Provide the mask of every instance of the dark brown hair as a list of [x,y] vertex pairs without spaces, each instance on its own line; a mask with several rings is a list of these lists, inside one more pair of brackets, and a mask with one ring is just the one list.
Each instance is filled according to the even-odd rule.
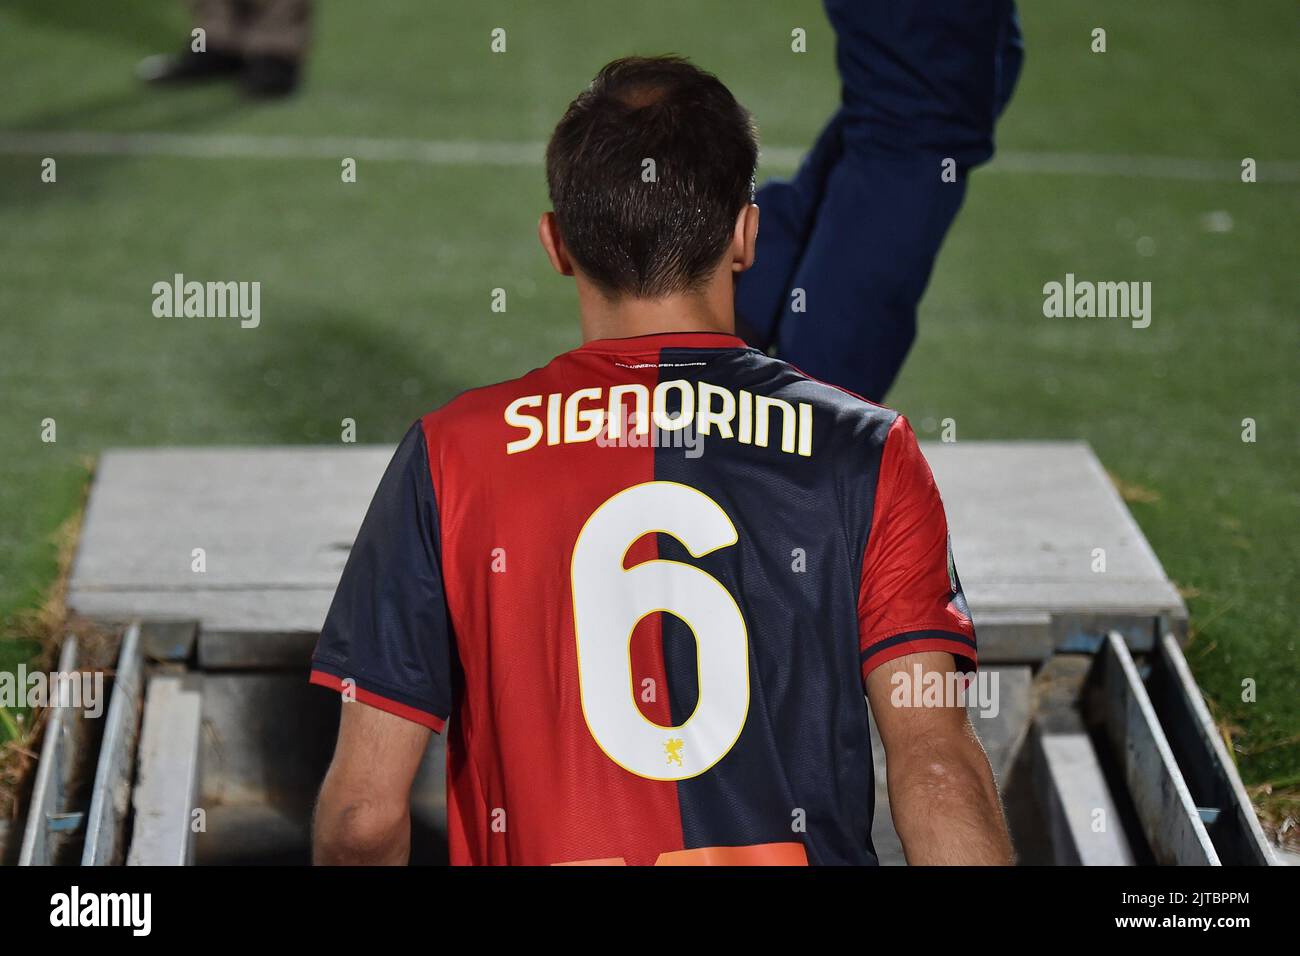
[[717,78],[677,56],[623,58],[609,63],[572,102],[552,135],[546,154],[548,187],[560,234],[575,263],[611,299],[626,295],[651,298],[697,289],[716,268],[729,243],[739,211],[752,200],[758,145],[750,115]]

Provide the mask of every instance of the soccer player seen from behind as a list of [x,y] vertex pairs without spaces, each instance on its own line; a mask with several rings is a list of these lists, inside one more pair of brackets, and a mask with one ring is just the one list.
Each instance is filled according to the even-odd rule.
[[410,851],[409,790],[432,730],[447,735],[448,837],[452,864],[872,864],[873,775],[868,698],[886,751],[891,811],[910,863],[1008,863],[1011,850],[990,768],[959,702],[907,707],[917,695],[894,693],[905,681],[943,679],[976,667],[976,635],[951,561],[946,515],[907,420],[746,346],[733,332],[733,277],[752,263],[760,210],[752,203],[757,144],[748,114],[716,78],[677,58],[629,58],[610,63],[569,106],[546,150],[552,211],[541,216],[539,238],[557,272],[575,278],[583,344],[518,379],[467,392],[412,425],[387,468],[353,547],[314,655],[312,681],[345,692],[338,742],[317,806],[313,852],[319,863],[405,863]]

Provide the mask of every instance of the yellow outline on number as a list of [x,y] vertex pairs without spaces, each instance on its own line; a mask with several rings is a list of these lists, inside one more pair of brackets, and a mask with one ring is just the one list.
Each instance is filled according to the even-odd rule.
[[[680,482],[664,480],[652,480],[627,487],[610,496],[592,511],[579,530],[570,559],[570,593],[581,707],[584,719],[592,739],[610,760],[626,771],[644,779],[671,782],[692,779],[710,770],[733,749],[746,724],[751,700],[748,629],[743,613],[731,592],[716,578],[694,565],[670,559],[653,558],[628,568],[624,566],[628,552],[637,541],[649,534],[666,534],[678,541],[696,559],[739,543],[738,532],[731,518],[715,500],[698,489]],[[745,712],[736,735],[718,757],[696,772],[684,775],[658,776],[643,774],[626,766],[608,751],[592,729],[586,710],[585,696],[582,692],[583,678],[580,643],[578,639],[578,604],[575,592],[574,565],[578,543],[595,515],[619,497],[649,485],[674,485],[700,496],[721,513],[732,533],[732,540],[698,553],[672,531],[662,528],[647,528],[626,544],[620,556],[619,571],[625,574],[652,562],[678,565],[704,575],[716,583],[733,605],[742,630],[745,661]],[[655,608],[638,617],[626,637],[626,654],[629,689],[635,712],[644,722],[661,731],[684,730],[694,718],[703,700],[703,687],[700,670],[700,633],[690,621],[673,609]],[[688,626],[696,642],[697,676],[697,703],[689,718],[681,725],[660,725],[645,716],[637,701],[631,661],[631,641],[637,627],[648,615],[657,613],[670,613]]]

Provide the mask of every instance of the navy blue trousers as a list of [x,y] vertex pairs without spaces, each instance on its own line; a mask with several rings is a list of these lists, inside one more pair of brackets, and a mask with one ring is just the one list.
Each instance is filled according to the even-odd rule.
[[[761,213],[755,265],[738,280],[736,308],[739,331],[756,347],[770,349],[805,372],[879,402],[891,386],[916,335],[916,310],[944,237],[963,201],[969,170],[993,155],[993,124],[1011,96],[1024,55],[1013,0],[826,0],[826,10],[837,35],[837,65],[842,81],[841,105],[792,179],[768,182],[756,194]],[[941,175],[950,158],[952,176]]]

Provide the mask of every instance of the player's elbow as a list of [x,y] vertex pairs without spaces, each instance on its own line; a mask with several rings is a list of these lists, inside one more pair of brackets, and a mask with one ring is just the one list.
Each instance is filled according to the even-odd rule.
[[319,865],[374,864],[405,864],[409,848],[409,806],[405,802],[376,800],[361,796],[332,800],[324,791],[315,816],[313,840],[313,859]]

